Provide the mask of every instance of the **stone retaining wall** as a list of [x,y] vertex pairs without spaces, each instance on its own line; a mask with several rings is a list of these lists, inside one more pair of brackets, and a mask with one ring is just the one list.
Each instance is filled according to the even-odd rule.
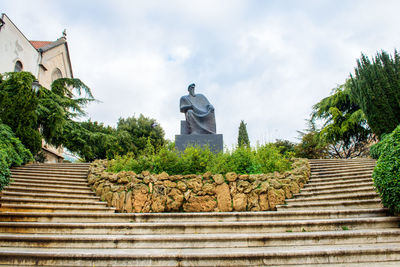
[[175,212],[180,211],[184,212],[237,211],[258,211],[275,210],[276,205],[283,204],[286,198],[291,198],[293,194],[298,193],[310,177],[310,169],[308,161],[304,159],[296,159],[292,165],[293,169],[284,173],[279,173],[248,175],[241,175],[231,172],[225,175],[206,173],[202,175],[169,175],[165,172],[157,175],[146,172],[139,174],[130,171],[126,172],[114,173],[107,172],[107,161],[96,161],[92,163],[89,173],[88,180],[92,188],[101,199],[108,202],[108,206],[116,207],[118,212]]

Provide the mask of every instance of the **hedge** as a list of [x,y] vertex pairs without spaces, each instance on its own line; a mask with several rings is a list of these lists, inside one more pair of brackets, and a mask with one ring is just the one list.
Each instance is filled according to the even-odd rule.
[[20,140],[16,138],[10,127],[0,122],[0,190],[9,184],[10,178],[10,168],[14,166],[19,166],[28,162],[33,161],[33,157],[29,150],[24,147]]
[[400,213],[400,125],[390,134],[385,136],[374,148],[374,156],[380,155],[373,173],[373,180],[375,185],[382,200],[383,205],[391,210],[391,212],[398,214]]

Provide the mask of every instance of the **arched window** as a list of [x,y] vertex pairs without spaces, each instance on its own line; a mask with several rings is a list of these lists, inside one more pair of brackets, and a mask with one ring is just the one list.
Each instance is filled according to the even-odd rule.
[[14,69],[14,72],[19,72],[23,70],[23,66],[21,62],[22,61],[16,61]]
[[61,78],[62,78],[62,71],[61,73],[60,69],[56,68],[57,69],[54,69],[51,76],[52,82],[53,82],[58,79]]

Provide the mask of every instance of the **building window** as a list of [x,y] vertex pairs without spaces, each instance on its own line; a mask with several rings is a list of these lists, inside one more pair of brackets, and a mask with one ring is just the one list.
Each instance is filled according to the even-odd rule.
[[57,68],[53,70],[51,78],[53,83],[56,79],[62,78],[62,71],[61,73],[60,69]]
[[15,63],[14,72],[19,72],[23,70],[23,66],[21,62],[19,61],[18,61]]

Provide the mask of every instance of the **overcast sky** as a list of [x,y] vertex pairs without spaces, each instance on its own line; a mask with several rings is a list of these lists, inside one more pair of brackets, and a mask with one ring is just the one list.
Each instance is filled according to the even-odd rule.
[[196,83],[196,92],[204,94],[215,107],[217,132],[223,134],[225,144],[229,147],[236,143],[239,124],[242,119],[246,122],[251,144],[271,142],[278,138],[297,141],[297,130],[302,130],[314,104],[331,93],[332,88],[343,83],[353,69],[362,52],[370,56],[383,49],[392,54],[395,48],[400,49],[400,1],[303,0],[293,1],[242,0],[120,1],[88,1],[76,0],[62,1],[0,0],[0,12],[6,13],[25,35],[31,40],[57,40],[66,28],[74,76],[86,83],[101,103],[91,104],[88,108],[88,117],[115,127],[118,119],[141,114],[156,119],[165,130],[167,138],[171,140],[180,132],[180,120],[184,120],[184,114],[179,113],[179,98],[187,93],[187,86],[191,83]]

